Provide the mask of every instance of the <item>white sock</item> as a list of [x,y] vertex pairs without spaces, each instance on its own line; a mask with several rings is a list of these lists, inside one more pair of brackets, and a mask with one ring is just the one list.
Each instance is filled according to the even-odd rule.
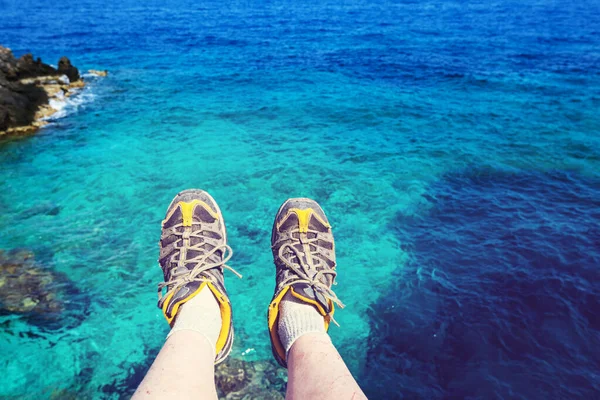
[[216,354],[216,343],[218,339],[222,325],[221,313],[217,301],[209,287],[204,287],[197,295],[182,305],[178,311],[174,324],[167,338],[178,331],[185,330],[190,330],[195,331],[205,336],[212,346]]
[[301,336],[308,333],[326,333],[324,322],[324,317],[318,312],[316,308],[294,297],[289,291],[280,303],[278,332],[280,341],[286,352],[286,358],[289,351],[295,341]]

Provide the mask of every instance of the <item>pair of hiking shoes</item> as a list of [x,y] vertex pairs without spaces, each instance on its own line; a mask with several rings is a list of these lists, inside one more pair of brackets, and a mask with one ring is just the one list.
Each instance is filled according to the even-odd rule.
[[[222,362],[231,352],[234,336],[231,305],[224,283],[224,270],[228,269],[240,277],[238,273],[226,264],[232,256],[232,250],[227,243],[227,235],[223,216],[216,202],[206,191],[191,189],[179,193],[171,202],[162,225],[159,262],[164,274],[164,281],[158,285],[158,306],[172,327],[180,307],[203,290],[211,290],[220,308],[222,325],[216,345],[216,355],[215,364]],[[303,302],[312,305],[323,317],[326,331],[333,320],[335,305],[344,307],[331,288],[335,281],[336,273],[335,245],[329,221],[320,206],[313,200],[305,198],[293,198],[283,203],[276,216],[272,230],[271,245],[276,271],[276,282],[274,295],[268,308],[268,325],[274,358],[286,368],[286,354],[278,335],[279,306],[284,296],[288,293]]]

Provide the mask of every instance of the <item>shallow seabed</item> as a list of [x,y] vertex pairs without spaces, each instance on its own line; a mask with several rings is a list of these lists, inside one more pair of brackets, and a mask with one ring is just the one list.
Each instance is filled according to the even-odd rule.
[[[277,207],[289,196],[308,196],[319,200],[332,222],[338,250],[339,284],[335,290],[348,307],[335,315],[342,327],[330,329],[334,341],[371,398],[493,398],[598,396],[600,328],[591,310],[598,307],[600,190],[600,8],[596,2],[497,1],[347,2],[157,2],[68,0],[56,8],[28,0],[2,2],[0,41],[19,55],[29,51],[49,62],[67,54],[78,68],[109,69],[107,79],[89,79],[84,100],[35,136],[0,143],[0,249],[29,248],[43,267],[67,275],[74,283],[61,326],[10,315],[0,316],[3,381],[0,396],[44,398],[63,389],[80,397],[118,398],[132,392],[169,330],[156,305],[155,285],[163,278],[156,262],[160,223],[169,202],[179,190],[194,187],[210,191],[222,208],[234,254],[230,264],[245,277],[227,276],[237,333],[233,356],[250,360],[270,358],[265,312],[275,283],[268,236]],[[546,296],[542,289],[549,283],[540,274],[576,287]],[[459,257],[458,253],[498,251],[499,257]],[[432,345],[434,334],[469,339]],[[507,367],[535,376],[532,380],[506,372]],[[531,319],[531,324],[514,324],[514,313]],[[530,251],[515,251],[516,239],[524,241]],[[501,340],[488,340],[488,330],[501,331]],[[505,272],[516,285],[499,285]],[[519,299],[534,297],[519,309]],[[558,339],[539,343],[549,333]],[[545,331],[528,333],[542,323]],[[505,229],[506,237],[490,229]]]

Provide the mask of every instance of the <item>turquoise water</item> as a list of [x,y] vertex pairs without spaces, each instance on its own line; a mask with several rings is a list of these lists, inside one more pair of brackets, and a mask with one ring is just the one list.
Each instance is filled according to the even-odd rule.
[[[5,377],[0,396],[44,397],[56,389],[67,389],[83,397],[115,398],[131,392],[169,330],[156,304],[155,286],[162,278],[157,262],[160,222],[172,197],[183,188],[201,188],[210,192],[223,210],[234,255],[230,264],[245,277],[227,276],[237,333],[233,356],[250,360],[270,358],[265,312],[275,283],[268,236],[277,207],[288,197],[309,196],[319,201],[332,221],[338,249],[339,279],[338,294],[348,307],[335,316],[342,328],[331,328],[332,338],[363,385],[371,385],[367,372],[382,333],[371,317],[390,308],[383,297],[400,296],[399,278],[410,282],[411,260],[420,259],[412,243],[422,234],[399,235],[394,226],[408,218],[424,218],[438,208],[438,188],[454,175],[480,171],[516,177],[509,181],[519,187],[519,176],[535,177],[535,184],[552,183],[555,170],[573,177],[560,187],[580,199],[566,223],[597,223],[599,205],[596,196],[600,178],[600,8],[596,2],[423,2],[275,2],[197,3],[180,1],[110,4],[89,0],[63,3],[63,7],[50,8],[28,1],[1,3],[0,40],[18,55],[30,51],[50,63],[67,54],[79,69],[109,69],[108,78],[90,78],[79,103],[35,136],[0,143],[0,249],[29,248],[43,267],[67,274],[80,292],[71,298],[68,327],[58,328],[29,323],[18,315],[1,316],[0,346]],[[598,263],[600,237],[590,236],[579,252],[595,254],[589,259],[575,259],[566,273]],[[555,223],[551,197],[537,196],[534,203],[543,202],[550,224]],[[375,386],[366,388],[372,397],[393,398],[401,395]],[[584,326],[592,343],[600,343],[599,328],[591,322]],[[414,388],[430,381],[411,381],[413,396],[427,397]],[[461,224],[454,223],[446,235],[460,237]],[[543,253],[543,235],[537,242],[532,257]],[[460,287],[470,276],[458,274],[452,284]],[[598,357],[582,352],[592,366],[599,366]],[[382,371],[392,379],[401,370],[392,368]],[[503,218],[511,218],[517,210],[507,207]],[[423,251],[438,252],[435,240]],[[506,396],[519,388],[483,397]],[[598,390],[597,376],[587,383]],[[428,397],[453,395],[442,390]],[[592,299],[598,299],[598,290],[591,288]],[[587,281],[600,277],[593,271]],[[496,194],[497,201],[512,201]]]

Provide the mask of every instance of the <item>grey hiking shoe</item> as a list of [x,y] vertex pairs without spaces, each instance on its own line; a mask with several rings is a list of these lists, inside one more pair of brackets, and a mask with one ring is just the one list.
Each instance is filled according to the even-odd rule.
[[331,289],[336,276],[336,267],[335,246],[330,224],[321,207],[313,200],[305,198],[288,199],[280,208],[276,216],[272,232],[271,244],[276,270],[276,285],[275,292],[268,311],[268,323],[273,353],[276,359],[282,366],[286,368],[286,355],[278,334],[279,306],[285,294],[289,292],[298,299],[313,306],[324,318],[325,329],[328,329],[330,322],[336,322],[333,318],[335,303],[343,309],[343,305]]
[[[162,232],[159,244],[160,250],[159,263],[164,273],[164,281],[158,285],[158,307],[162,309],[168,323],[172,326],[181,306],[203,290],[210,290],[216,299],[221,311],[222,327],[216,345],[216,364],[224,360],[231,351],[234,336],[231,307],[224,283],[223,269],[228,269],[241,276],[225,263],[231,258],[232,250],[227,244],[226,230],[222,214],[215,200],[206,192],[196,189],[181,191],[173,200],[168,208],[166,216],[162,223]],[[168,289],[163,295],[163,288]]]

